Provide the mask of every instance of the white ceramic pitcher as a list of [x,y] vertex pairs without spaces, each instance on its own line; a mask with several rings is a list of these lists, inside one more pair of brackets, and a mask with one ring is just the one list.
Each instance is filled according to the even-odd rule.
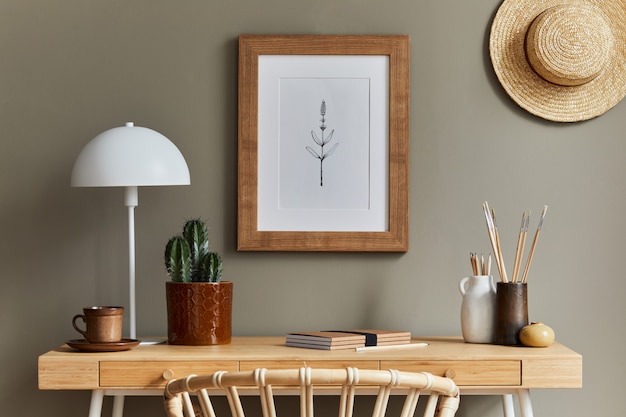
[[461,308],[461,322],[462,334],[465,341],[471,343],[493,343],[494,339],[494,332],[496,300],[496,288],[493,281],[492,276],[486,275],[474,276],[462,278],[459,284],[459,289],[463,297]]

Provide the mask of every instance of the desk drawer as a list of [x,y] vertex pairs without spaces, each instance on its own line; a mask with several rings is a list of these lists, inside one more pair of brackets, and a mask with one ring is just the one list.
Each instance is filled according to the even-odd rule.
[[377,360],[362,360],[348,361],[326,360],[301,361],[289,360],[278,360],[276,361],[261,360],[257,361],[240,361],[240,370],[245,371],[249,371],[257,368],[278,369],[285,369],[305,367],[339,369],[349,367],[355,367],[363,369],[378,369],[379,363]]
[[495,360],[473,361],[453,361],[443,360],[441,361],[381,361],[381,369],[395,369],[404,371],[421,372],[428,372],[434,375],[447,376],[451,378],[460,386],[521,386],[521,361],[517,360]]
[[140,388],[163,388],[168,379],[181,378],[191,374],[206,374],[222,370],[225,371],[234,371],[238,370],[238,365],[237,361],[196,361],[192,362],[174,361],[142,362],[144,361],[128,362],[101,361],[99,366],[100,376],[99,387]]

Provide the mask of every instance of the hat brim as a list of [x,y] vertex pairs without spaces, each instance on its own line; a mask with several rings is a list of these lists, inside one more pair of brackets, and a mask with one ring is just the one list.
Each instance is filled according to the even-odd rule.
[[[489,45],[491,58],[495,73],[506,92],[515,102],[530,113],[548,120],[560,122],[573,122],[585,120],[601,115],[617,104],[626,94],[626,9],[621,1],[577,0],[504,0],[497,12],[492,24]],[[613,33],[615,44],[608,64],[603,72],[591,81],[579,86],[562,86],[551,83],[540,77],[531,67],[526,57],[525,48],[526,34],[531,23],[537,16],[550,7],[564,4],[591,4],[597,6],[605,15]]]

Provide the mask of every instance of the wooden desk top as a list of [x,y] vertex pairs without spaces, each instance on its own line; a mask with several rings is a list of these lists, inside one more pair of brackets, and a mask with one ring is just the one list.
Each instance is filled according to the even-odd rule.
[[582,356],[558,342],[546,348],[515,347],[466,343],[459,337],[413,337],[413,342],[427,342],[428,347],[397,348],[356,352],[352,349],[327,351],[322,350],[288,347],[284,345],[285,336],[256,337],[233,337],[231,344],[210,346],[141,345],[129,351],[100,353],[96,352],[79,352],[65,345],[39,356],[39,389],[149,389],[163,387],[167,378],[183,376],[190,373],[207,373],[219,370],[241,370],[259,367],[297,367],[305,365],[316,367],[335,367],[354,366],[364,368],[419,370],[450,376],[461,386],[476,388],[487,386],[531,388],[578,388],[582,386]]

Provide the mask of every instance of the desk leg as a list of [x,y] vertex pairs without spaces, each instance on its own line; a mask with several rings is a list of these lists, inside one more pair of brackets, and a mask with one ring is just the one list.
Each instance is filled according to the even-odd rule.
[[89,411],[89,417],[101,417],[103,400],[104,396],[104,390],[93,390],[92,393]]
[[514,407],[513,398],[512,394],[503,394],[502,397],[503,413],[504,417],[515,417],[515,412]]
[[125,399],[124,395],[115,395],[114,398],[113,404],[112,417],[122,417],[123,415],[124,403],[124,399]]
[[521,417],[533,417],[532,402],[531,404],[530,393],[528,389],[522,389],[518,391],[518,396],[520,408]]

